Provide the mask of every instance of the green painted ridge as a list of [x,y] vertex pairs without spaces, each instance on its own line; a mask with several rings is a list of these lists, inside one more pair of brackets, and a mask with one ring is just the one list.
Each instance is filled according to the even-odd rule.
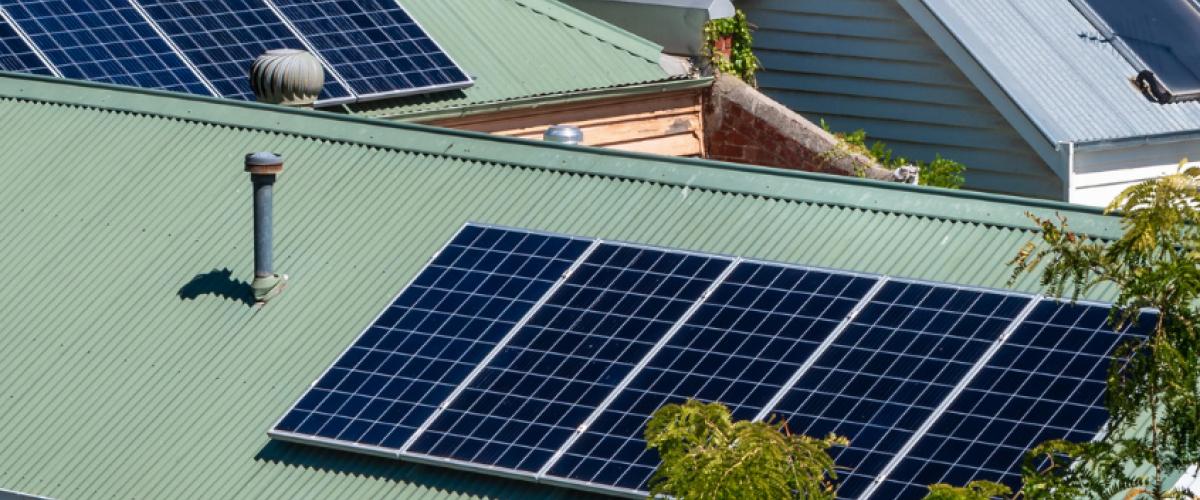
[[[477,103],[454,107],[409,113],[379,114],[369,116],[380,119],[394,119],[412,122],[424,122],[440,119],[469,116],[477,114],[538,107],[548,104],[564,104],[582,102],[621,96],[634,96],[655,93],[662,93],[710,86],[715,78],[709,77],[702,78],[674,79],[626,86],[602,88],[571,92],[541,95],[502,101]],[[342,113],[341,109],[334,109],[330,111]]]
[[668,157],[600,148],[571,146],[495,136],[479,133],[239,101],[22,74],[1,73],[0,96],[181,119],[240,128],[246,128],[469,160],[665,184],[683,187],[918,216],[1027,230],[1040,229],[1021,214],[1024,210],[1045,217],[1067,212],[1073,227],[1081,233],[1104,238],[1116,238],[1121,232],[1118,218],[1105,216],[1100,209],[1058,202],[976,192],[934,188],[699,159]]
[[[517,4],[556,20],[581,32],[654,63],[658,65],[663,47],[651,41],[633,34],[624,29],[568,5],[552,0],[515,0]],[[602,33],[586,29],[587,25],[608,28]],[[570,57],[569,53],[563,57]]]

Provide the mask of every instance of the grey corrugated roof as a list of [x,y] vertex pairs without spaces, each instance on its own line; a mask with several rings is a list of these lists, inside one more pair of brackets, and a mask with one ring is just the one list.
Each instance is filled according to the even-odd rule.
[[1110,44],[1092,38],[1098,31],[1068,0],[922,0],[924,4],[942,23],[1052,142],[1085,142],[1200,131],[1200,102],[1163,105],[1149,101],[1130,82],[1137,72]]

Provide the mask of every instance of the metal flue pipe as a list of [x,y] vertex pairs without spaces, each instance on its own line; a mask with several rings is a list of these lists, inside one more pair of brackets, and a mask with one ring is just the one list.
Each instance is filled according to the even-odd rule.
[[250,175],[253,187],[254,237],[254,279],[251,286],[256,302],[264,303],[280,293],[287,279],[286,275],[280,275],[274,272],[273,265],[273,188],[277,175],[283,171],[283,160],[281,156],[271,152],[259,152],[246,155],[244,168]]

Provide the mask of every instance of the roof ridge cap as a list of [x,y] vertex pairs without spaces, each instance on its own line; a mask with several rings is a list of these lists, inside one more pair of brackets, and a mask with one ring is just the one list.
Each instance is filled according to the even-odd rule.
[[1097,208],[1059,202],[970,191],[959,191],[701,159],[670,157],[600,148],[561,145],[430,126],[212,97],[0,71],[0,98],[73,106],[299,136],[319,140],[453,158],[468,161],[654,183],[786,201],[827,205],[1024,230],[1040,229],[1023,215],[1028,211],[1044,217],[1067,211],[1083,218],[1074,220],[1076,232],[1107,238],[1119,237],[1120,227],[1116,218],[1106,216]]
[[[658,65],[662,51],[662,46],[628,31],[620,27],[578,9],[555,0],[511,0],[519,5],[607,44]],[[617,41],[588,29],[586,23],[596,26],[601,26],[619,35],[622,40]]]

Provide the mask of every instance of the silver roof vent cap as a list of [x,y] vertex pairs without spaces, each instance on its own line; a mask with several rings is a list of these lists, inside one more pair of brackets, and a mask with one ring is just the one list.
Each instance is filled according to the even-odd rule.
[[578,127],[570,125],[553,125],[544,132],[543,140],[545,141],[571,145],[578,145],[582,143],[583,139],[583,131]]
[[259,102],[296,107],[312,107],[320,94],[324,83],[324,71],[319,61],[311,54],[303,50],[289,49],[272,49],[255,59],[250,68],[250,84]]

